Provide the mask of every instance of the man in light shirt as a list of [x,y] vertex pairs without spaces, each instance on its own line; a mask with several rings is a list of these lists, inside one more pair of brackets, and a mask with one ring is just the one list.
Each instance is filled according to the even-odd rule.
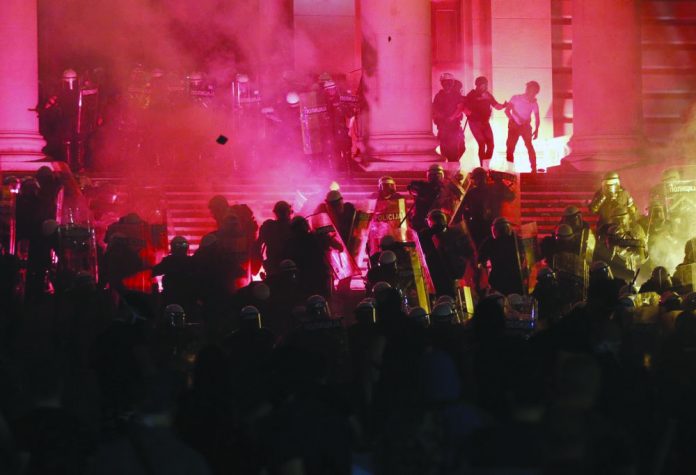
[[[528,151],[532,173],[537,173],[536,153],[533,145],[532,140],[537,139],[540,122],[539,106],[536,97],[541,89],[537,81],[531,81],[526,84],[526,93],[513,96],[508,102],[506,109],[506,114],[509,119],[506,157],[510,167],[513,168],[514,158],[514,150],[521,136]],[[535,123],[535,127],[533,132],[531,120],[534,114]]]

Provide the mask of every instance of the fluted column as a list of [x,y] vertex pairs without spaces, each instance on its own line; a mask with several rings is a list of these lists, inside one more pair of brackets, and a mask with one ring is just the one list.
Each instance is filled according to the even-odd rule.
[[37,160],[43,157],[41,151],[45,142],[39,131],[38,117],[35,111],[38,99],[38,52],[37,23],[37,0],[3,0],[0,9],[0,165]]
[[641,37],[638,0],[574,0],[572,24],[573,35],[572,54],[573,120],[573,136],[570,143],[572,154],[566,159],[578,169],[596,171],[619,168],[637,160],[643,143],[642,124]]
[[402,169],[407,161],[420,168],[423,162],[439,160],[434,151],[438,143],[432,132],[431,111],[432,98],[431,75],[431,3],[425,0],[360,0],[360,22],[362,34],[362,83],[364,99],[362,145],[370,168],[389,168],[389,162],[399,162]]

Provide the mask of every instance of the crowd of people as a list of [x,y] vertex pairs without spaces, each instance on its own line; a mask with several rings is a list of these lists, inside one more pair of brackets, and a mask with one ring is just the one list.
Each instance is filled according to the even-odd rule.
[[[607,174],[584,216],[580,208],[566,208],[553,235],[540,241],[521,235],[501,211],[517,194],[513,176],[477,169],[449,180],[441,166],[433,165],[425,179],[408,185],[414,206],[407,213],[385,218],[394,229],[413,229],[419,253],[395,234],[381,236],[378,249],[369,249],[364,293],[356,297],[338,276],[331,254],[351,255],[362,210],[332,189],[310,217],[294,216],[292,204],[281,200],[272,207],[275,217],[258,225],[251,208],[215,195],[208,206],[217,226],[191,255],[187,239],[178,235],[170,243],[170,255],[146,269],[125,229],[140,218],[128,215],[105,233],[106,249],[99,255],[99,280],[86,270],[64,274],[49,293],[41,284],[51,273],[46,257],[54,247],[56,226],[47,226],[59,185],[47,171],[18,192],[18,207],[27,210],[16,238],[27,241],[35,263],[23,273],[15,256],[2,251],[0,348],[0,472],[11,474],[353,474],[490,474],[494,473],[595,474],[694,474],[696,370],[696,298],[689,275],[696,264],[696,241],[689,239],[674,278],[652,252],[665,239],[679,239],[665,212],[663,186],[656,187],[648,217],[641,217],[617,174]],[[162,292],[129,289],[128,276],[144,270],[162,278]],[[406,199],[386,175],[372,198],[384,204]],[[420,278],[428,294],[424,302],[410,293]],[[638,292],[635,286],[639,268],[653,272]],[[463,288],[473,297],[472,309],[459,298]],[[16,291],[22,275],[35,285],[25,283],[21,301]],[[586,221],[590,214],[597,216],[596,227]],[[666,173],[663,181],[680,179]]]

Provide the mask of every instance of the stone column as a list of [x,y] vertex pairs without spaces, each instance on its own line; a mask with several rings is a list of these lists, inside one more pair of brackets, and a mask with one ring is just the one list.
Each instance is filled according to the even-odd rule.
[[362,149],[366,159],[368,168],[377,169],[395,168],[393,162],[400,162],[398,167],[403,169],[409,161],[415,169],[423,169],[423,162],[432,162],[439,159],[434,151],[438,143],[432,132],[431,43],[431,1],[421,0],[362,0],[360,4],[360,22],[362,29],[362,83],[364,98],[362,125]]
[[565,159],[578,169],[592,171],[599,171],[618,168],[636,161],[643,142],[642,129],[641,38],[638,0],[573,0],[572,28],[573,32],[572,56],[573,118],[573,136],[570,143],[571,156]]
[[0,11],[0,167],[6,168],[7,164],[37,160],[43,157],[41,150],[46,143],[39,133],[37,112],[30,110],[36,108],[38,100],[38,63],[37,0],[3,0]]

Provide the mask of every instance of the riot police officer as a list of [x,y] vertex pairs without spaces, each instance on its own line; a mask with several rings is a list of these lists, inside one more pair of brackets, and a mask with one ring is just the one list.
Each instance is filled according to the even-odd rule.
[[506,295],[513,293],[524,294],[523,282],[526,276],[523,260],[524,253],[521,245],[521,241],[514,231],[510,222],[505,217],[499,217],[494,220],[492,227],[492,237],[486,239],[481,246],[478,253],[478,261],[480,266],[485,266],[488,261],[491,268],[489,278],[490,287]]
[[188,254],[189,246],[188,240],[182,236],[175,236],[170,243],[171,254],[167,256],[159,263],[153,267],[152,272],[153,276],[163,275],[162,283],[163,287],[163,300],[165,305],[176,303],[183,306],[186,311],[190,314],[195,303],[195,297],[193,277],[194,268],[193,265],[193,258]]
[[444,170],[442,166],[438,164],[432,164],[427,171],[427,181],[414,181],[409,184],[407,189],[414,197],[414,212],[410,218],[411,227],[418,231],[424,229],[427,225],[426,220],[428,213],[433,207],[442,192],[445,185],[444,180]]
[[331,190],[326,195],[324,204],[319,206],[319,211],[326,211],[331,219],[345,245],[349,242],[353,224],[357,213],[354,204],[345,201],[339,190]]
[[440,141],[440,151],[442,156],[448,161],[458,161],[465,151],[464,134],[461,124],[464,109],[465,99],[461,91],[462,86],[461,82],[457,81],[451,73],[443,73],[440,78],[442,88],[435,96],[432,107],[433,117],[433,121],[436,125],[438,130],[438,137]]
[[452,222],[457,223],[464,219],[468,229],[476,245],[480,246],[485,239],[490,236],[491,226],[494,218],[501,215],[503,203],[514,200],[515,194],[502,180],[501,175],[494,175],[492,183],[488,182],[488,173],[480,166],[470,172],[470,185]]
[[402,194],[398,193],[396,189],[396,183],[394,179],[390,176],[383,176],[379,178],[378,185],[378,191],[371,195],[371,199],[382,200],[396,200],[404,198]]
[[428,229],[423,232],[421,241],[437,295],[454,295],[454,281],[463,278],[467,270],[468,265],[474,258],[474,249],[468,236],[460,226],[448,226],[447,216],[442,210],[434,209],[428,215]]
[[636,219],[636,210],[633,199],[629,193],[621,186],[619,175],[615,172],[609,172],[603,177],[601,189],[596,192],[588,208],[592,214],[598,215],[597,230],[600,231],[605,225],[609,223],[613,211],[617,208],[626,208],[632,221]]
[[265,221],[261,226],[259,230],[259,235],[256,244],[256,251],[259,256],[265,255],[263,265],[267,275],[274,274],[283,257],[282,253],[286,242],[290,235],[290,224],[293,212],[292,207],[287,201],[280,201],[274,204],[273,211],[277,219],[270,219]]

